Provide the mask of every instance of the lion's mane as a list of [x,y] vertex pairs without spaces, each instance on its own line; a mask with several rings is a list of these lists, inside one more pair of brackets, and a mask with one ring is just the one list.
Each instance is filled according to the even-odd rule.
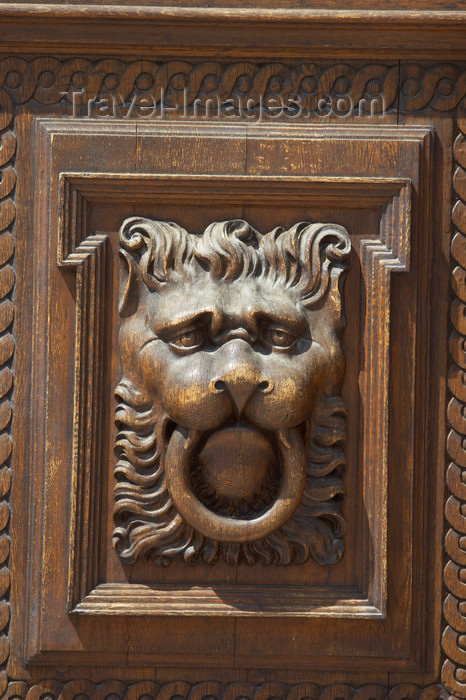
[[185,523],[175,510],[166,486],[164,468],[169,417],[156,414],[155,409],[137,405],[137,396],[133,396],[129,388],[123,380],[116,391],[120,401],[116,414],[116,422],[119,429],[116,445],[118,460],[115,470],[117,482],[114,493],[116,502],[115,516],[118,526],[114,532],[114,544],[124,562],[132,564],[141,554],[153,556],[158,563],[167,565],[175,554],[181,554],[187,563],[211,563],[221,554],[229,564],[261,562],[265,565],[283,565],[303,563],[311,556],[322,564],[334,563],[340,559],[343,552],[342,536],[345,528],[341,507],[345,492],[342,476],[346,465],[344,450],[346,439],[346,408],[340,396],[324,397],[308,425],[306,486],[299,505],[291,519],[280,529],[262,540],[250,543],[219,543],[202,536]]

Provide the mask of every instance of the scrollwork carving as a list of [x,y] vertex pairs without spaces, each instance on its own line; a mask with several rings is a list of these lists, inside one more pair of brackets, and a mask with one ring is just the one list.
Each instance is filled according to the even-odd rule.
[[15,345],[11,329],[13,321],[14,309],[11,297],[13,290],[15,278],[11,263],[14,251],[14,240],[11,232],[16,213],[14,198],[16,179],[14,160],[16,148],[16,139],[12,129],[13,107],[7,95],[0,90],[0,266],[0,458],[0,695],[6,691],[8,680],[5,668],[9,655],[8,629],[10,616],[10,609],[8,600],[10,584],[10,572],[8,562],[10,547],[8,528],[10,515],[9,496],[11,481],[9,462],[12,447],[9,430],[12,413],[11,398],[13,383],[13,376],[11,365]]
[[141,554],[150,554],[162,565],[178,554],[187,562],[211,563],[220,555],[230,564],[241,562],[285,565],[304,562],[311,556],[321,564],[335,563],[342,557],[345,524],[342,513],[346,407],[338,393],[345,369],[340,341],[343,324],[340,284],[351,244],[346,230],[338,225],[300,223],[287,230],[278,228],[263,236],[242,220],[210,224],[202,236],[191,235],[176,224],[137,218],[126,220],[119,234],[125,271],[120,304],[121,326],[119,339],[123,377],[117,389],[117,446],[114,544],[124,562],[133,562]]
[[[383,99],[383,110],[391,109],[396,98],[398,75],[398,65],[369,64],[359,67],[341,63],[335,64],[295,63],[297,64],[240,62],[225,64],[215,61],[192,62],[183,60],[160,62],[141,60],[130,62],[113,58],[93,62],[81,57],[62,61],[52,57],[42,57],[28,61],[17,57],[9,57],[0,62],[0,85],[3,89],[2,95],[9,105],[20,104],[32,99],[50,105],[66,101],[83,106],[90,100],[104,96],[114,97],[117,102],[117,110],[112,110],[117,117],[118,107],[130,102],[136,95],[151,93],[170,109],[179,104],[203,108],[209,100],[215,99],[223,103],[228,100],[245,105],[252,99],[259,106],[259,99],[266,110],[268,96],[280,97],[284,106],[298,97],[304,110],[315,110],[323,97],[334,96],[345,101],[344,112],[348,107],[370,109],[370,99]],[[137,116],[133,109],[126,117]],[[383,112],[381,103],[376,113]]]
[[428,107],[439,112],[444,112],[452,110],[462,104],[466,95],[466,73],[462,67],[452,64],[435,65],[429,68],[418,64],[406,64],[402,66],[400,86],[400,106],[403,111],[412,112]]
[[[251,98],[257,106],[261,98],[266,112],[268,96],[280,97],[284,106],[297,99],[305,115],[318,108],[319,100],[328,96],[342,101],[344,114],[351,108],[371,111],[371,99],[380,100],[376,113],[381,115],[396,106],[398,89],[400,94],[400,107],[403,111],[412,112],[428,107],[442,112],[452,110],[462,103],[466,93],[466,74],[461,66],[451,63],[427,67],[421,64],[403,64],[399,81],[398,65],[372,64],[357,67],[350,64],[278,63],[261,64],[250,62],[222,63],[214,61],[195,62],[180,60],[161,62],[138,60],[130,62],[114,58],[92,61],[82,57],[62,60],[52,57],[42,57],[29,60],[12,56],[0,60],[0,130],[8,125],[15,105],[20,105],[32,100],[49,105],[67,102],[82,106],[88,101],[103,96],[113,96],[120,107],[138,95],[152,93],[159,99],[162,94],[165,105],[170,108],[180,104],[203,108],[213,98],[223,102],[240,100],[245,106]],[[138,115],[133,111],[124,111],[125,118]],[[118,109],[112,113],[118,116]]]
[[79,679],[65,683],[52,680],[45,680],[31,687],[28,692],[25,684],[13,683],[8,687],[12,691],[5,696],[10,699],[17,698],[28,700],[69,698],[73,700],[85,696],[94,700],[99,700],[111,696],[119,700],[168,700],[174,697],[178,697],[184,700],[199,700],[208,696],[216,700],[266,700],[272,697],[278,700],[333,700],[337,699],[354,700],[429,700],[450,700],[451,696],[439,683],[422,688],[414,684],[408,683],[398,685],[390,689],[380,684],[363,685],[357,688],[345,683],[323,686],[313,683],[304,683],[292,684],[277,682],[268,682],[258,685],[242,681],[225,684],[213,681],[205,681],[194,685],[184,681],[170,682],[162,685],[151,681],[141,681],[128,685],[116,680],[97,684],[85,679]]
[[447,449],[452,460],[447,471],[447,484],[450,494],[445,509],[446,520],[450,526],[445,539],[445,548],[449,558],[444,570],[444,580],[448,593],[444,602],[444,613],[447,624],[443,634],[442,645],[447,658],[442,668],[442,681],[457,697],[466,697],[466,653],[463,648],[462,637],[466,631],[466,617],[465,613],[466,587],[464,580],[466,569],[466,522],[464,514],[466,499],[466,458],[465,447],[466,425],[465,412],[466,396],[464,385],[466,367],[465,346],[466,327],[464,321],[466,297],[465,272],[466,268],[466,191],[464,185],[466,173],[466,123],[460,122],[460,131],[455,141],[454,152],[457,167],[454,176],[456,198],[452,214],[453,223],[456,229],[451,246],[452,257],[456,264],[452,271],[452,284],[454,295],[451,307],[451,321],[454,329],[450,336],[450,353],[454,362],[449,372],[449,387],[452,394],[448,409],[448,418],[450,429],[447,441]]

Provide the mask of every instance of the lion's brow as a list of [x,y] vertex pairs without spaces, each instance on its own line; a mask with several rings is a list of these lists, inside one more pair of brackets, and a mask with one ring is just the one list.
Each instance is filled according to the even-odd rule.
[[280,312],[273,309],[265,309],[259,306],[248,310],[247,314],[239,312],[235,314],[219,307],[214,306],[210,308],[205,308],[192,313],[183,312],[177,316],[172,316],[168,319],[157,319],[155,331],[160,338],[169,338],[190,327],[202,324],[209,327],[210,333],[214,337],[230,329],[243,328],[254,335],[258,333],[260,328],[266,325],[273,324],[286,327],[298,336],[304,336],[308,330],[308,325],[305,317],[296,310],[295,314]]
[[162,338],[168,338],[183,330],[190,326],[203,323],[213,325],[213,321],[217,319],[218,315],[223,315],[219,308],[214,306],[201,309],[191,312],[183,311],[177,314],[171,314],[170,318],[156,317],[156,323],[155,332]]

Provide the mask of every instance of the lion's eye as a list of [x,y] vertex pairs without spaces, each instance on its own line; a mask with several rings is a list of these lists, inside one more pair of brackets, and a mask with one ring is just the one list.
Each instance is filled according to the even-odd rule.
[[284,348],[290,348],[294,343],[296,339],[294,335],[280,328],[269,328],[264,330],[262,335],[264,340],[269,344],[275,347]]
[[191,329],[193,330],[188,330],[176,337],[171,339],[171,344],[178,348],[183,349],[195,349],[201,346],[204,342],[205,337],[203,329]]

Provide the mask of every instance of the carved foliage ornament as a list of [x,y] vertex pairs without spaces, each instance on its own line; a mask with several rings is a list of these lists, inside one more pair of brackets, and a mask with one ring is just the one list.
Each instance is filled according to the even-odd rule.
[[125,269],[120,298],[121,326],[119,340],[123,377],[116,391],[117,453],[114,544],[123,561],[133,563],[142,554],[153,556],[158,564],[166,564],[178,554],[187,562],[212,563],[220,554],[229,564],[248,563],[281,564],[302,563],[312,556],[321,564],[335,563],[342,557],[345,524],[342,514],[345,429],[345,405],[337,393],[345,370],[341,347],[342,315],[340,282],[351,245],[345,228],[332,224],[299,223],[288,230],[277,228],[263,236],[241,219],[211,224],[200,237],[190,234],[176,224],[135,217],[125,221],[120,232],[120,250]]

